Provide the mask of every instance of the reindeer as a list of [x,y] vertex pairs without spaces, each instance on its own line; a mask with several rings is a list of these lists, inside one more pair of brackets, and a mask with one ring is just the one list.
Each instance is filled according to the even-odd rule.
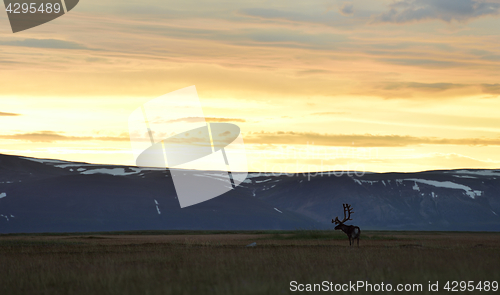
[[[351,206],[348,204],[343,204],[344,212],[344,218],[341,222],[336,216],[335,221],[333,218],[331,222],[337,224],[335,228],[335,230],[339,230],[339,229],[346,233],[349,239],[349,243],[351,247],[353,243],[354,245],[354,240],[357,239],[357,244],[359,248],[359,239],[361,231],[359,227],[358,226],[348,225],[343,224],[348,220],[352,220],[350,217],[351,213],[355,213],[352,210]],[[347,216],[346,218],[346,214],[347,212]],[[351,241],[352,239],[352,243],[351,245]]]

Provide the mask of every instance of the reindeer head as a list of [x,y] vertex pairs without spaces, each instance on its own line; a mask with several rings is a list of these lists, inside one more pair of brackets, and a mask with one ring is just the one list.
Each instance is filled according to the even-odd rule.
[[332,223],[334,223],[338,226],[335,227],[335,231],[336,230],[342,229],[343,223],[347,221],[348,220],[352,220],[350,217],[351,213],[355,213],[352,210],[351,206],[348,204],[343,204],[344,212],[344,217],[342,221],[339,220],[337,216],[334,221],[334,219],[332,219]]

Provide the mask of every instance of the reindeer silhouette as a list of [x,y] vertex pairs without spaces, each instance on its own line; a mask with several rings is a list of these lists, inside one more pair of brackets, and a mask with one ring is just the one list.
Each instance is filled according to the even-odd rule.
[[[357,239],[357,244],[359,248],[359,239],[361,232],[360,228],[358,226],[348,225],[343,224],[348,220],[352,220],[350,217],[351,213],[355,213],[352,210],[351,206],[348,204],[343,204],[344,210],[344,218],[341,222],[336,216],[335,221],[333,218],[331,222],[337,224],[335,228],[335,230],[341,230],[345,233],[346,233],[349,239],[349,243],[351,247],[355,239]],[[352,243],[351,245],[351,241],[352,239]],[[347,212],[347,217],[346,215]]]

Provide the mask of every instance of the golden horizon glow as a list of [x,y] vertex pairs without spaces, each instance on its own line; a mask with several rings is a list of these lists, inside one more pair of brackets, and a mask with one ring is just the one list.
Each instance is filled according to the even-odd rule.
[[417,14],[412,0],[399,1],[405,5],[395,6],[394,1],[326,1],[318,3],[306,3],[298,1],[256,1],[241,3],[214,1],[202,3],[191,1],[169,3],[153,0],[137,3],[87,0],[80,3],[68,14],[44,25],[15,34],[11,34],[6,14],[0,17],[0,124],[0,153],[105,164],[134,165],[128,134],[127,119],[133,110],[151,99],[187,86],[196,85],[205,116],[212,121],[234,122],[241,128],[247,152],[249,170],[260,172],[291,172],[341,170],[361,170],[377,172],[407,172],[442,169],[476,168],[493,169],[500,167],[500,81],[500,1],[487,1],[488,5],[476,5],[480,0],[460,0],[461,6],[454,9],[433,5],[437,0],[428,2],[424,15]]

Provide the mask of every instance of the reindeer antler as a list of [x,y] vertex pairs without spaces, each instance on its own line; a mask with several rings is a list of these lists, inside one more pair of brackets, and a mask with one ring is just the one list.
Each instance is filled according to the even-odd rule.
[[[334,221],[332,218],[332,224],[333,222],[336,224],[341,224],[348,220],[352,220],[350,217],[351,214],[354,213],[352,210],[351,206],[348,204],[343,204],[344,212],[344,217],[342,221],[339,220],[337,216]],[[346,214],[347,212],[347,216],[346,218]]]

